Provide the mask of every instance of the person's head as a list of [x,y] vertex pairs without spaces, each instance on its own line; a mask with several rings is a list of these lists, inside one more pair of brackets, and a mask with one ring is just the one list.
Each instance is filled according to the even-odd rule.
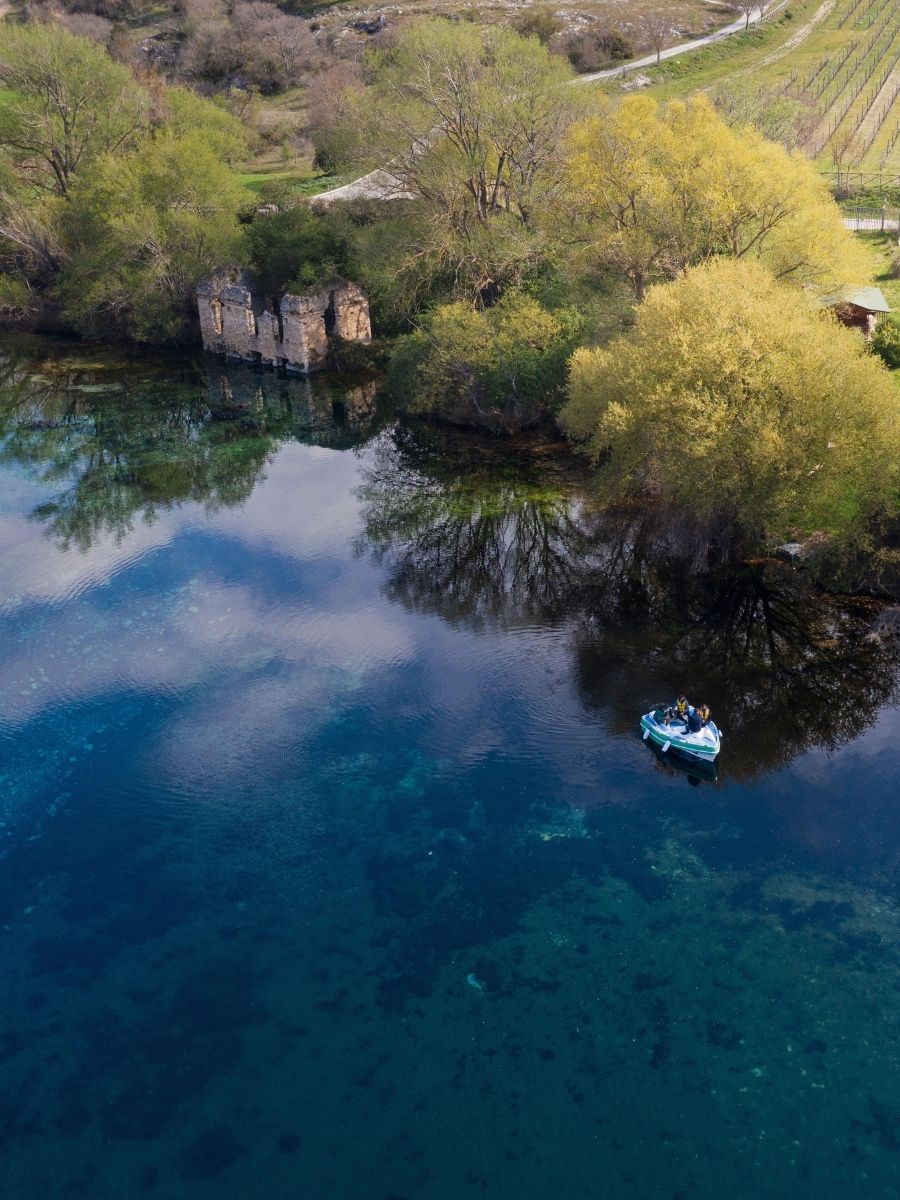
[[686,697],[684,693],[680,692],[677,698],[679,702],[685,701]]

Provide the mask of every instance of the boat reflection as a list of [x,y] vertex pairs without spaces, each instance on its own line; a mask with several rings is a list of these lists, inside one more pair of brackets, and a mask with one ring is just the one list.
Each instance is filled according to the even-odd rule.
[[656,766],[665,775],[683,775],[689,785],[696,787],[703,783],[716,783],[719,777],[718,759],[710,762],[692,759],[672,750],[663,753],[662,748],[647,742],[647,749],[656,761]]

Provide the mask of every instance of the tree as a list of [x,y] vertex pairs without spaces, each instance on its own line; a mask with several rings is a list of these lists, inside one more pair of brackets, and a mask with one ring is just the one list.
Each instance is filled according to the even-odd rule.
[[736,0],[736,8],[745,15],[745,29],[748,29],[753,12],[759,10],[761,13],[764,6],[757,0]]
[[686,506],[701,516],[733,515],[750,532],[854,528],[897,497],[900,394],[857,332],[844,328],[796,288],[779,283],[758,263],[717,259],[691,270],[675,283],[653,287],[637,311],[634,332],[602,349],[578,349],[571,360],[569,400],[561,415],[568,432],[585,443],[601,467],[599,479],[609,495],[653,494],[655,506]]
[[837,195],[851,195],[850,178],[852,167],[861,163],[865,150],[858,138],[856,131],[850,123],[836,131],[829,144],[833,164],[837,178]]
[[871,268],[866,254],[844,226],[838,210],[812,164],[798,154],[792,156],[751,129],[735,132],[722,123],[708,100],[702,97],[661,107],[649,97],[634,95],[616,103],[602,100],[600,113],[576,124],[568,135],[566,210],[584,258],[627,277],[639,301],[649,281],[675,277],[688,266],[718,255],[762,258],[777,275],[826,290],[866,278]]
[[357,63],[340,61],[313,76],[306,88],[307,118],[311,136],[315,149],[315,164],[318,169],[331,172],[360,158],[360,135],[353,127],[351,114],[363,91],[362,73]]
[[241,253],[241,230],[237,217],[249,197],[222,159],[203,128],[178,133],[164,128],[129,155],[108,155],[97,161],[89,179],[80,177],[71,190],[65,225],[70,248],[70,259],[61,276],[58,289],[68,317],[79,330],[94,333],[124,332],[136,340],[159,341],[180,337],[194,320],[194,288],[198,278]]
[[[502,287],[518,282],[541,236],[539,215],[561,182],[560,141],[580,102],[578,92],[566,86],[571,76],[567,66],[533,38],[523,38],[510,30],[437,21],[416,21],[401,32],[394,46],[374,53],[371,62],[373,82],[361,98],[353,118],[363,133],[363,143],[376,164],[387,162],[397,190],[415,199],[430,220],[428,244],[413,248],[413,257],[426,255],[455,278],[457,292],[475,297],[494,297]],[[495,238],[504,243],[502,253],[491,253]]]
[[221,82],[235,75],[267,92],[297,84],[321,54],[308,22],[284,12],[268,0],[239,0],[230,12],[220,0],[188,0],[186,7],[186,25],[189,35],[181,54],[181,67],[187,74],[214,82]]
[[248,148],[246,134],[240,119],[221,106],[204,99],[187,87],[171,87],[165,89],[160,99],[156,126],[170,138],[196,133],[216,158],[230,167],[234,167],[246,157]]
[[340,211],[320,213],[305,205],[295,205],[277,213],[257,215],[247,229],[245,238],[251,266],[264,294],[274,296],[295,289],[307,288],[333,275],[356,275],[350,264],[351,253],[345,215]]
[[657,65],[661,60],[661,53],[672,36],[673,30],[671,14],[663,10],[655,10],[648,13],[643,20],[642,28],[656,54]]
[[436,412],[448,418],[508,432],[520,429],[556,408],[563,394],[566,360],[576,342],[580,323],[574,310],[548,311],[529,296],[509,292],[490,308],[479,311],[463,301],[437,308],[422,326],[400,346],[391,365],[391,389],[412,397],[409,407],[414,411]]
[[128,149],[150,123],[150,97],[126,67],[113,61],[102,46],[71,34],[57,24],[5,25],[0,43],[0,83],[10,90],[0,108],[0,147],[19,178],[34,188],[67,196],[75,173],[86,168],[103,154]]

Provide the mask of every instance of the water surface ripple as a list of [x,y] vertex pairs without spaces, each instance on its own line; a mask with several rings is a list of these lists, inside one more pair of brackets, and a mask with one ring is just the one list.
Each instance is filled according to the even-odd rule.
[[[10,338],[0,353],[0,846],[0,1177],[8,1197],[427,1200],[627,1197],[631,1200],[900,1197],[897,663],[868,639],[869,606],[812,594],[799,573],[761,565],[695,574],[671,530],[598,512],[572,465],[547,446],[525,455],[440,431],[386,423],[366,382],[294,381],[187,358],[147,359],[111,350]],[[639,711],[683,686],[710,702],[727,735],[717,782],[658,760],[635,732]]]

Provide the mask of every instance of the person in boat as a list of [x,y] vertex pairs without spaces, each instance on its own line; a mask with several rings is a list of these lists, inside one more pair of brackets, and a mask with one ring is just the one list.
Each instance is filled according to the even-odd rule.
[[680,693],[673,705],[670,706],[667,713],[666,724],[673,718],[677,720],[683,721],[687,726],[690,707],[684,693]]
[[709,706],[703,702],[695,710],[701,722],[701,727],[705,727],[709,723],[711,716],[711,712]]

